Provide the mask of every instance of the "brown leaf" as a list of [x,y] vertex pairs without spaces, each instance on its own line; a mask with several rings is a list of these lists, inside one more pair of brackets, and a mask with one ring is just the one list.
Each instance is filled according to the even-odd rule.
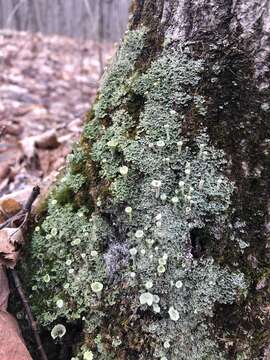
[[8,280],[6,275],[6,271],[4,266],[0,265],[0,360],[31,360],[31,357],[24,343],[18,326],[16,321],[11,315],[6,312],[8,302],[9,292],[10,294]]
[[5,268],[1,265],[0,266],[0,311],[4,311],[7,309],[8,299],[10,291],[9,290],[9,286]]
[[20,332],[18,325],[13,316],[8,313],[4,311],[0,311],[0,359],[3,360],[32,360],[32,359],[25,345]]
[[0,264],[4,265],[11,268],[14,268],[17,262],[20,253],[18,249],[18,245],[22,245],[24,242],[24,238],[21,229],[11,228],[5,228],[1,230],[0,231]]
[[0,199],[0,207],[3,213],[9,216],[10,216],[14,215],[20,211],[22,207],[20,203],[18,203],[18,201],[13,198],[7,198],[1,201]]
[[33,136],[31,137],[27,137],[20,141],[20,144],[22,148],[24,154],[27,158],[28,159],[32,159],[35,157],[36,153],[36,146],[37,148],[46,149],[53,149],[59,146],[59,144],[55,130],[50,130],[46,132],[39,135]]
[[24,206],[23,205],[27,200],[32,190],[32,186],[27,186],[29,187],[26,187],[22,190],[15,191],[10,194],[2,196],[0,199],[0,207],[2,207],[2,204],[11,199],[17,201],[15,202],[19,203],[20,207]]
[[2,180],[9,176],[10,170],[10,163],[11,162],[7,161],[1,164],[0,162],[0,180]]
[[38,148],[45,149],[53,149],[58,147],[59,145],[58,139],[57,138],[56,131],[53,129],[34,137],[35,139],[35,143]]
[[5,222],[6,218],[3,212],[0,210],[0,224]]
[[20,141],[20,143],[24,156],[29,160],[34,159],[36,154],[35,151],[35,141],[34,137],[28,137]]
[[16,124],[8,124],[8,122],[5,126],[5,133],[15,136],[18,136],[22,131],[22,127],[21,129],[20,125]]

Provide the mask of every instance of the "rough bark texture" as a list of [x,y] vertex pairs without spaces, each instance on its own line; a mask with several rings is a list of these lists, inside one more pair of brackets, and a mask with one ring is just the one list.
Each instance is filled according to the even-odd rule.
[[50,329],[55,322],[64,322],[68,328],[67,335],[79,328],[83,329],[81,339],[74,340],[72,351],[80,359],[139,359],[255,359],[268,359],[270,342],[269,325],[269,184],[269,57],[269,2],[240,1],[140,0],[134,2],[131,23],[116,58],[105,76],[96,104],[89,114],[82,139],[69,159],[66,171],[51,195],[46,212],[41,218],[32,239],[31,278],[34,308],[42,323]]

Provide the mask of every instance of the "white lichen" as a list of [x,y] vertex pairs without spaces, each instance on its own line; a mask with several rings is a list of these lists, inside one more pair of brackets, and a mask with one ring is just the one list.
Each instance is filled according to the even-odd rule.
[[146,292],[141,294],[139,300],[140,300],[140,304],[143,305],[147,304],[148,306],[152,306],[152,305],[154,301],[153,293],[152,295],[150,292]]
[[54,339],[58,338],[60,339],[66,334],[66,330],[65,326],[61,324],[56,324],[58,325],[55,325],[51,331],[51,337]]
[[94,282],[91,284],[91,288],[93,292],[98,294],[99,293],[103,290],[103,284],[100,282],[96,282],[98,281]]
[[170,307],[168,312],[171,320],[175,321],[175,322],[179,320],[180,316],[178,311],[172,306]]

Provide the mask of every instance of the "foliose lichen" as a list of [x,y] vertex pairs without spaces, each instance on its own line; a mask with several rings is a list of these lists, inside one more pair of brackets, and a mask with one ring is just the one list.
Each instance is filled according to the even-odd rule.
[[[246,287],[243,275],[217,263],[200,242],[200,231],[207,234],[207,241],[215,247],[219,247],[219,238],[224,235],[230,213],[230,200],[235,187],[223,172],[226,162],[224,153],[211,145],[206,130],[200,127],[199,118],[207,112],[206,102],[198,92],[198,87],[204,67],[203,61],[193,59],[176,47],[164,48],[163,52],[144,73],[131,77],[135,62],[143,48],[146,29],[129,32],[109,73],[104,79],[99,100],[95,106],[95,116],[86,124],[84,135],[85,149],[70,162],[68,180],[63,181],[76,193],[87,179],[88,173],[77,165],[91,158],[97,170],[99,181],[106,184],[106,194],[99,193],[96,209],[82,207],[78,210],[69,198],[65,203],[58,203],[53,196],[49,203],[48,215],[34,233],[32,241],[33,287],[33,304],[41,322],[50,328],[59,317],[68,320],[83,319],[85,340],[75,359],[83,359],[86,351],[93,353],[94,359],[158,359],[182,360],[223,359],[213,333],[210,319],[213,315],[216,303],[224,304],[233,303]],[[127,100],[131,93],[143,100],[135,120],[127,105]],[[184,125],[190,115],[199,121],[195,133],[189,134],[184,132]],[[93,291],[93,283],[103,284],[99,291]],[[109,116],[109,121],[104,125],[104,116]]]
[[146,30],[144,27],[139,30],[131,31],[127,32],[116,58],[110,69],[110,71],[106,73],[101,82],[101,91],[99,97],[99,101],[95,104],[94,109],[96,117],[101,118],[105,117],[108,113],[119,106],[121,100],[129,91],[130,84],[129,79],[135,66],[136,61],[140,55],[144,45]]

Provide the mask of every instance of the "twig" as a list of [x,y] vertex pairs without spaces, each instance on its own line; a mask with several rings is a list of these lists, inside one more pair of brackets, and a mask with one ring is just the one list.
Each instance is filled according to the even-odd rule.
[[11,218],[7,220],[3,223],[0,225],[0,230],[1,230],[10,224],[12,220],[14,217]]
[[[8,270],[12,277],[14,282],[15,287],[20,297],[26,312],[29,323],[34,335],[38,350],[40,354],[42,360],[48,360],[47,356],[44,350],[38,331],[37,324],[34,318],[27,298],[25,294],[20,280],[16,270],[10,268]],[[24,227],[27,223],[29,216],[31,212],[32,206],[34,202],[40,193],[40,189],[39,186],[35,186],[32,191],[22,210],[16,215],[12,217],[0,226],[0,230],[2,229],[11,223],[15,221],[22,220],[21,224],[16,228],[14,233],[19,229]]]
[[32,190],[31,194],[30,194],[29,198],[26,203],[24,207],[24,211],[28,213],[30,213],[31,212],[32,206],[37,197],[39,196],[40,192],[40,188],[39,186],[35,186]]
[[21,211],[16,214],[5,221],[4,223],[0,224],[0,230],[1,230],[6,227],[12,223],[14,223],[16,221],[22,221],[21,225],[18,228],[18,229],[24,227],[27,221],[32,208],[32,206],[34,202],[40,193],[40,189],[39,186],[35,186],[32,190],[32,191],[25,205]]
[[40,354],[42,360],[48,360],[47,356],[44,350],[38,331],[37,324],[34,318],[27,298],[25,294],[20,280],[17,271],[14,269],[9,269],[9,271],[13,279],[15,287],[20,297],[26,312],[28,319],[30,325],[34,335],[38,350]]

